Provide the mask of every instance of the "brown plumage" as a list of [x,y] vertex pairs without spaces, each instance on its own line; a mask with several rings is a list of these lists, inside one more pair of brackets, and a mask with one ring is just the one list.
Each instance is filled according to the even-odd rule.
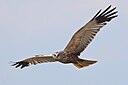
[[51,56],[37,55],[33,56],[35,57],[30,58],[17,62],[11,66],[15,66],[16,64],[16,68],[20,66],[21,66],[21,69],[32,64],[36,65],[36,64],[40,63],[51,62],[55,62],[56,60]]
[[99,12],[85,25],[81,28],[75,33],[66,47],[63,51],[57,52],[53,54],[50,56],[41,55],[37,55],[31,58],[30,58],[17,62],[11,66],[16,66],[16,68],[20,66],[22,67],[20,68],[23,68],[29,66],[31,64],[35,64],[47,62],[55,62],[57,61],[65,64],[72,63],[78,68],[80,68],[88,66],[97,62],[97,61],[82,59],[81,59],[77,56],[80,56],[80,53],[84,51],[84,50],[88,45],[94,38],[96,36],[97,32],[99,32],[102,27],[108,23],[106,22],[112,21],[110,20],[118,16],[117,14],[116,16],[117,12],[118,11],[113,11],[117,8],[116,7],[111,9],[110,10],[111,6],[111,4],[109,7],[102,12],[101,11],[100,9]]

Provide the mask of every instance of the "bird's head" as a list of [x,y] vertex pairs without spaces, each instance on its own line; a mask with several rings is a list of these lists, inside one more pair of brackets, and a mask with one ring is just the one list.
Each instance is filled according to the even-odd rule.
[[53,56],[53,58],[58,59],[59,57],[59,52],[54,52],[56,53],[52,54]]
[[54,52],[56,53],[52,54],[55,59],[59,54],[59,52]]
[[59,59],[61,58],[65,55],[63,51],[59,51],[61,52],[56,52],[53,54],[52,54],[54,58]]

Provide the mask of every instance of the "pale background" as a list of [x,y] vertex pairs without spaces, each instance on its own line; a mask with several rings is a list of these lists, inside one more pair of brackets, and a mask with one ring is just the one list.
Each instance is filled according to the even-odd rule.
[[[0,85],[127,85],[128,83],[128,26],[127,28],[128,22],[128,1],[126,0],[67,0],[0,0]],[[16,69],[12,67],[10,61],[16,61],[24,59],[32,56],[36,54],[50,54],[64,49],[71,37],[75,32],[92,18],[99,9],[104,9],[110,5],[110,4],[117,7],[119,17],[113,20],[106,26],[100,31],[93,41],[88,47],[81,55],[84,58],[98,60],[98,63],[92,66],[82,69],[78,69],[71,64],[65,65],[58,63],[54,63],[42,64],[34,66],[31,66],[22,70],[20,69]]]

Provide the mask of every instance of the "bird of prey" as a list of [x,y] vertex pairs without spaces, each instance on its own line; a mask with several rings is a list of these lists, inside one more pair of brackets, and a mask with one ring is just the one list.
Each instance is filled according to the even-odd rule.
[[88,45],[94,38],[96,36],[97,32],[99,32],[101,28],[114,18],[118,16],[117,13],[119,11],[115,11],[116,7],[112,8],[111,6],[112,5],[108,6],[105,10],[101,12],[101,9],[97,12],[95,16],[86,24],[75,33],[72,37],[70,41],[66,47],[63,51],[56,52],[51,55],[36,55],[30,58],[25,59],[21,61],[16,62],[11,66],[15,66],[17,69],[17,67],[21,67],[21,69],[30,65],[33,64],[35,65],[39,63],[52,62],[60,62],[64,64],[68,64],[71,63],[78,68],[81,68],[86,67],[97,62],[98,61],[92,60],[82,59],[79,57],[81,53],[82,52],[83,52]]

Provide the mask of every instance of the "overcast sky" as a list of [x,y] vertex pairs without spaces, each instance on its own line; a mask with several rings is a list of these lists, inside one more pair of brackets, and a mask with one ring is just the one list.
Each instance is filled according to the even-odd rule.
[[[0,63],[0,85],[127,85],[128,83],[128,66],[127,68],[128,62],[128,27],[127,29],[128,21],[128,1],[126,0],[67,0],[0,0],[0,58],[1,56]],[[118,18],[113,19],[110,23],[103,27],[103,28],[87,48],[81,55],[82,59],[83,58],[98,60],[97,63],[89,67],[81,69],[78,69],[71,64],[66,65],[59,63],[50,63],[33,66],[23,69],[16,69],[12,67],[10,61],[18,61],[32,56],[38,54],[50,54],[64,49],[67,44],[74,33],[94,16],[99,9],[104,9],[110,5],[113,7],[117,6],[118,14]]]

